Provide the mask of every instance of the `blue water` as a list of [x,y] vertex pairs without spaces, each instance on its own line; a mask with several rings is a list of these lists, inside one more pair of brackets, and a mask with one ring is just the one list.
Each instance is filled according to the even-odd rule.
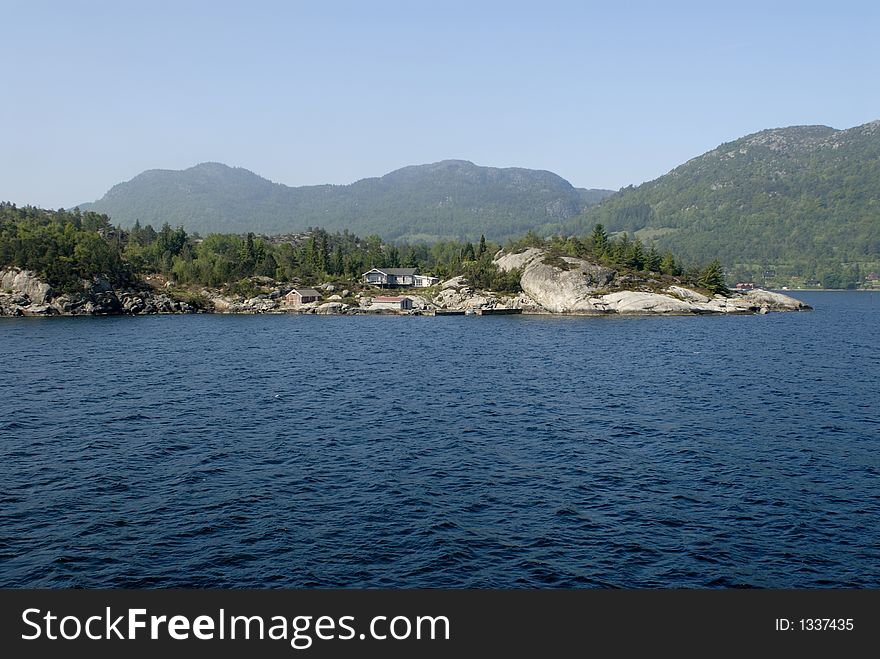
[[815,312],[741,317],[672,317],[668,318],[196,316],[0,320],[0,587],[880,587],[880,295],[865,293],[801,293]]

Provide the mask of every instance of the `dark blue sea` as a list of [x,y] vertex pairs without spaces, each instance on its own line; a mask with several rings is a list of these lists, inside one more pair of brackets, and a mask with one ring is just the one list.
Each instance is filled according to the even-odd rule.
[[709,587],[880,587],[880,293],[794,293],[816,308],[813,312],[740,317],[448,317],[174,316],[0,320],[0,587]]

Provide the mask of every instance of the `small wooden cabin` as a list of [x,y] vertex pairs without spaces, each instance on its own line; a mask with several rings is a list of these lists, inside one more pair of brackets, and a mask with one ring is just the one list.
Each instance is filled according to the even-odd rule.
[[286,305],[293,307],[298,307],[304,304],[317,301],[321,299],[321,295],[319,291],[308,288],[294,288],[284,297]]

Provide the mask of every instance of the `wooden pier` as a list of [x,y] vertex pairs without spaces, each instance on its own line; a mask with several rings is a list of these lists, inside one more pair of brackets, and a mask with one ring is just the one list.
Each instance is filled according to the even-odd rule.
[[522,314],[522,309],[504,308],[493,308],[491,309],[480,309],[476,310],[477,315],[505,315]]

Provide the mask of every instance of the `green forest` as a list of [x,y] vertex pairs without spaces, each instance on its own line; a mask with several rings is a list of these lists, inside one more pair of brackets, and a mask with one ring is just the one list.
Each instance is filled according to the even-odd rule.
[[[158,230],[138,222],[129,230],[111,224],[109,216],[92,212],[38,209],[0,202],[0,265],[34,270],[52,286],[64,292],[82,291],[83,282],[100,276],[118,287],[137,286],[144,275],[159,274],[181,286],[223,288],[230,292],[248,294],[249,278],[266,277],[279,281],[312,284],[327,281],[356,282],[370,267],[417,267],[423,273],[445,278],[463,274],[475,288],[506,292],[519,291],[519,272],[501,272],[491,261],[500,246],[481,237],[479,241],[441,241],[430,244],[392,244],[374,235],[362,239],[347,231],[331,233],[321,228],[312,228],[302,234],[272,237],[213,233],[203,237],[165,223]],[[547,250],[549,261],[566,268],[560,256],[584,257],[624,271],[673,276],[716,293],[726,291],[722,269],[717,260],[704,267],[684,267],[669,250],[661,251],[627,235],[612,238],[600,224],[583,237],[544,238],[532,232],[517,240],[508,241],[504,247],[510,253],[535,245]]]
[[180,284],[239,290],[248,278],[261,276],[287,282],[356,281],[370,267],[414,267],[442,278],[464,274],[477,286],[502,291],[517,289],[516,277],[500,272],[490,261],[499,246],[482,238],[479,242],[443,241],[429,245],[390,244],[374,235],[362,239],[346,231],[331,233],[318,227],[300,234],[277,237],[227,234],[191,235],[182,227],[173,228],[166,222],[158,230],[138,222],[130,229],[112,225],[107,215],[90,212],[39,209],[0,202],[0,265],[34,270],[55,288],[67,292],[82,290],[82,281],[102,276],[118,287],[135,285],[143,275],[159,274]]
[[731,279],[767,284],[821,285],[826,288],[851,288],[861,285],[869,272],[880,272],[880,124],[876,123],[842,131],[820,126],[807,126],[765,131],[731,142],[688,162],[662,177],[634,188],[630,186],[560,227],[561,232],[577,233],[599,222],[615,232],[625,231],[674,250],[684,258],[694,262],[719,257],[726,265]]

